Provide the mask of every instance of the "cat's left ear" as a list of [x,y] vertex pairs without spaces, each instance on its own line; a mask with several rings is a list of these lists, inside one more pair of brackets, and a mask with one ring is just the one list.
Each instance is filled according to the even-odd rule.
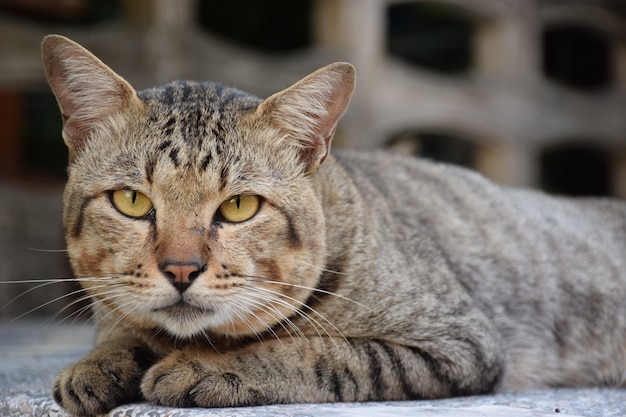
[[261,103],[257,110],[260,115],[269,118],[272,124],[284,132],[289,140],[296,140],[302,162],[306,164],[307,172],[314,172],[329,154],[331,141],[339,119],[344,113],[349,103],[355,84],[355,70],[352,64],[342,62],[336,62],[318,70],[286,89],[273,95]]

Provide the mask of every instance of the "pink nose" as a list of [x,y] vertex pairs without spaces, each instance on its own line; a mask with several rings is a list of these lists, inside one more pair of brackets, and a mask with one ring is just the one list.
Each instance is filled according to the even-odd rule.
[[181,293],[188,289],[193,282],[200,274],[206,270],[206,265],[200,265],[196,263],[183,264],[175,263],[167,263],[161,267],[161,270],[177,289]]

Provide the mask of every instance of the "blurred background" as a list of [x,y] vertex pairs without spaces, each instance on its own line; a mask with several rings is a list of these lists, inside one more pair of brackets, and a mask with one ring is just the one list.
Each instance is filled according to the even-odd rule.
[[[0,281],[35,280],[71,277],[65,253],[61,215],[62,189],[65,176],[66,152],[61,137],[61,118],[45,80],[39,53],[41,38],[48,33],[60,33],[82,43],[138,89],[177,79],[219,80],[264,97],[288,85],[321,66],[340,59],[357,66],[357,88],[353,101],[337,132],[334,147],[385,148],[471,167],[502,184],[538,188],[557,194],[626,197],[626,1],[620,0],[210,0],[0,0]],[[75,317],[83,304],[62,310],[69,300],[62,295],[76,290],[70,283],[40,286],[36,284],[0,284],[0,319],[29,318]]]

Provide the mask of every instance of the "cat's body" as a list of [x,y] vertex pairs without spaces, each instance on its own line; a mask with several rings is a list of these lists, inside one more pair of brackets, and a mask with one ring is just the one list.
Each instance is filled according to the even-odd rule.
[[65,200],[65,222],[70,256],[75,274],[92,297],[99,334],[93,353],[65,370],[54,383],[55,400],[74,413],[92,415],[139,398],[170,406],[222,406],[293,402],[355,401],[430,398],[541,386],[624,385],[626,372],[626,204],[617,201],[556,199],[536,192],[506,189],[461,168],[380,153],[328,152],[335,125],[348,103],[355,77],[349,64],[332,64],[264,101],[219,84],[179,82],[138,93],[79,45],[54,35],[43,42],[47,75],[64,115],[64,135],[71,157]]
[[[366,252],[371,253],[379,247],[385,259],[402,256],[392,264],[401,271],[415,269],[409,275],[397,271],[374,284],[374,288],[384,288],[384,280],[407,281],[415,288],[423,275],[428,287],[411,295],[418,301],[444,289],[449,298],[459,288],[471,296],[473,303],[495,327],[506,356],[501,387],[507,389],[568,385],[620,385],[625,381],[626,347],[626,206],[621,202],[597,199],[556,199],[534,191],[511,189],[493,184],[477,174],[446,165],[394,158],[384,155],[350,153],[339,158],[359,187],[378,218],[391,214],[393,218],[379,237],[380,241]],[[447,322],[453,300],[427,302],[429,308],[436,308],[436,316],[428,320],[453,329],[454,321]],[[434,275],[451,277],[447,283],[432,283]],[[417,245],[429,247],[422,254]],[[394,298],[394,292],[380,298]]]

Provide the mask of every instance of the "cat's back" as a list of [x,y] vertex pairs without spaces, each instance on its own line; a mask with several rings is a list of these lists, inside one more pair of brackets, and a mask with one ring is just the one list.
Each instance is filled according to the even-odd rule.
[[[534,191],[513,189],[496,184],[476,173],[458,167],[411,158],[378,153],[337,152],[337,160],[350,176],[368,207],[397,226],[385,226],[389,231],[384,244],[394,245],[411,262],[420,262],[413,246],[415,241],[428,241],[440,250],[439,259],[428,259],[429,263],[437,262],[451,269],[456,280],[494,324],[502,337],[509,363],[503,382],[503,388],[522,388],[530,386],[555,385],[564,380],[583,385],[602,383],[621,385],[626,371],[626,303],[626,204],[619,200],[558,198]],[[384,258],[375,260],[384,264]]]
[[395,230],[418,230],[415,234],[405,233],[391,241],[399,250],[412,245],[406,238],[431,240],[442,252],[441,262],[451,268],[457,281],[494,323],[502,336],[511,363],[510,378],[505,378],[505,388],[524,388],[534,379],[536,385],[551,385],[564,378],[584,385],[601,381],[620,384],[626,361],[623,348],[626,344],[626,250],[626,204],[620,200],[559,198],[535,191],[509,188],[493,183],[475,172],[445,164],[381,153],[337,152],[337,158],[372,209],[400,224]]
[[[432,231],[439,242],[462,243],[464,237],[506,246],[506,242],[514,242],[518,247],[526,242],[530,246],[540,243],[532,240],[540,236],[559,235],[558,242],[567,244],[568,238],[587,242],[587,247],[596,244],[605,251],[608,245],[626,251],[626,201],[606,198],[569,198],[549,195],[535,190],[513,188],[494,183],[476,172],[458,166],[383,152],[363,152],[342,150],[335,153],[337,161],[348,173],[356,185],[367,198],[380,198],[386,201],[385,208],[391,211],[395,219],[400,222],[417,223]],[[464,248],[469,249],[472,245],[465,241]]]
[[511,188],[494,183],[477,173],[457,166],[379,152],[338,152],[337,159],[350,175],[356,186],[374,210],[387,212],[402,228],[414,228],[434,239],[461,273],[459,277],[470,288],[502,283],[535,284],[557,280],[583,282],[596,286],[609,281],[619,282],[626,291],[626,203],[617,199],[555,197],[533,190]]

